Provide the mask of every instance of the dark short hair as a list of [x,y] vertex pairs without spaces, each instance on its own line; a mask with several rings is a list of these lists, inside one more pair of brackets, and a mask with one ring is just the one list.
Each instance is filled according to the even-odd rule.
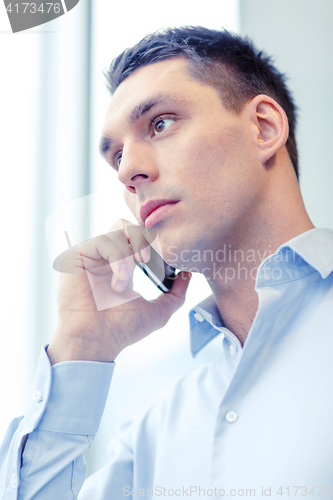
[[275,99],[284,110],[287,116],[289,124],[289,135],[286,146],[298,179],[298,167],[297,150],[295,137],[296,117],[296,107],[290,92],[285,83],[285,76],[274,67],[269,57],[255,48],[250,40],[241,37],[225,30],[218,31],[200,27],[188,27],[170,28],[156,32],[147,36],[134,46],[127,49],[114,59],[106,75],[110,92],[113,93],[120,83],[134,71],[140,67],[177,56],[184,56],[188,58],[191,64],[190,71],[193,77],[218,89],[221,93],[222,101],[227,109],[239,113],[249,100],[260,94],[265,94]]

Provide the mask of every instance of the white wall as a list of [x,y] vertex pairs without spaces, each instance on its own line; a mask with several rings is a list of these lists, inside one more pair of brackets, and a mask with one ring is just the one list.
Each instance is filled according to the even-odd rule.
[[33,221],[33,203],[35,192],[34,162],[36,149],[34,138],[36,131],[36,118],[35,114],[37,99],[36,91],[38,59],[37,55],[38,41],[34,36],[15,36],[0,31],[1,67],[0,90],[0,159],[1,171],[0,194],[0,222],[1,226],[0,249],[1,274],[0,301],[1,346],[0,351],[0,441],[9,422],[14,416],[22,413],[24,396],[26,388],[25,381],[28,364],[27,354],[28,342],[26,327],[29,316],[28,296],[31,277],[31,249]]
[[299,121],[297,138],[300,161],[300,185],[309,215],[315,225],[333,228],[333,170],[331,149],[333,140],[333,100],[332,96],[333,80],[333,0],[240,0],[241,34],[249,36],[259,48],[274,56],[278,69],[289,76],[288,82],[299,108]]
[[46,242],[45,223],[48,216],[59,206],[87,193],[89,186],[89,121],[87,105],[89,90],[89,58],[89,30],[87,26],[87,8],[90,4],[85,0],[74,10],[46,25],[12,35],[3,2],[0,6],[0,42],[1,64],[0,93],[0,161],[1,169],[0,202],[1,243],[0,247],[1,275],[0,302],[1,338],[0,359],[0,441],[11,419],[23,413],[28,399],[31,395],[31,386],[41,346],[51,340],[57,323],[57,295],[59,275],[53,270]]

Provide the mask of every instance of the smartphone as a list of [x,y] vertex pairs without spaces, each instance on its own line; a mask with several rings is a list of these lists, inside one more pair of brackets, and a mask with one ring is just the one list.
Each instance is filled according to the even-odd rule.
[[146,263],[136,262],[137,265],[155,285],[159,289],[163,292],[167,293],[171,290],[174,280],[176,276],[175,272],[175,268],[167,264],[157,252],[150,246],[150,260]]

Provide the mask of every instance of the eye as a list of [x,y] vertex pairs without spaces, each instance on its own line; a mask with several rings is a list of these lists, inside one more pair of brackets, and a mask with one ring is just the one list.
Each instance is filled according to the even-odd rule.
[[117,168],[119,168],[121,163],[122,153],[119,152],[114,155],[114,163]]
[[159,134],[165,130],[175,122],[175,120],[174,119],[166,118],[156,118],[152,123],[152,130],[153,136],[159,135]]

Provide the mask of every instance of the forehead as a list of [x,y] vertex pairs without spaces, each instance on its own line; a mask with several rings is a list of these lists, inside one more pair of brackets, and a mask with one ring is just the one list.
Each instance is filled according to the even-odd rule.
[[189,70],[190,64],[187,58],[181,57],[176,57],[145,66],[136,70],[129,76],[118,86],[111,99],[106,114],[106,120],[105,127],[109,122],[124,118],[128,121],[135,119],[135,114],[133,110],[140,112],[140,104],[144,109],[145,103],[153,101],[154,97],[159,100],[162,96],[170,97],[171,100],[179,101],[186,98],[190,100],[194,90],[194,86],[199,85],[197,81],[191,76]]
[[175,57],[141,67],[129,75],[116,89],[111,99],[109,107],[111,111],[121,103],[124,97],[128,98],[128,92],[139,95],[149,94],[152,89],[156,87],[167,86],[177,88],[178,83],[185,84],[191,80],[189,69],[190,69],[190,63],[188,59],[184,57]]

